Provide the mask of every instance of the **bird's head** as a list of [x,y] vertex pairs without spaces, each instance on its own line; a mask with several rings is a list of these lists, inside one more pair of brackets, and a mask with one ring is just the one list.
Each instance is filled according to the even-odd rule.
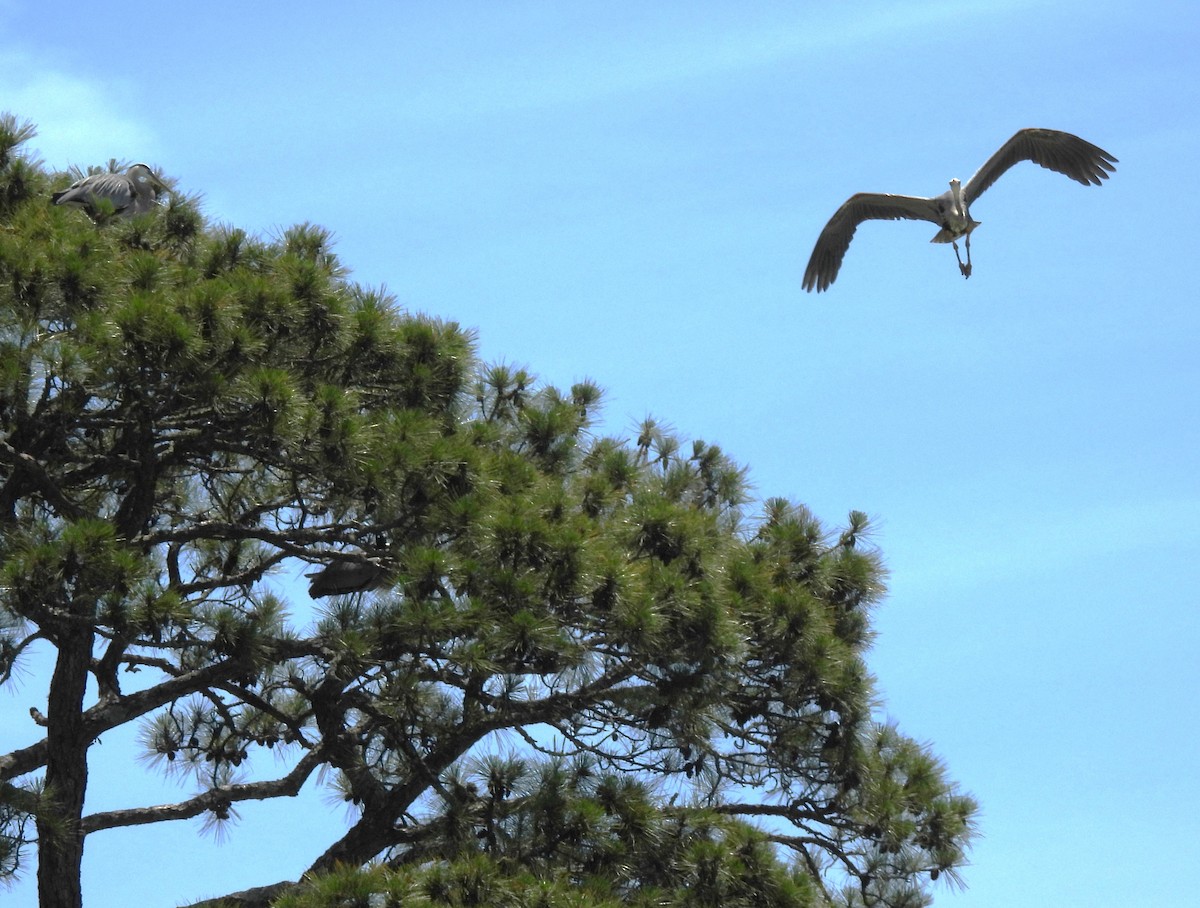
[[956,178],[949,181],[951,198],[957,211],[964,214],[966,209],[962,196],[961,187],[961,181]]
[[169,189],[166,183],[161,180],[153,171],[149,166],[143,163],[135,163],[128,168],[127,175],[136,182],[148,184],[154,189],[159,192],[164,191]]

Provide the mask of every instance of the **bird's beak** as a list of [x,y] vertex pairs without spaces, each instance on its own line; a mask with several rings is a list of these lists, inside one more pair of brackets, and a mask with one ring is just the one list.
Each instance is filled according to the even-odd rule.
[[148,175],[144,181],[157,190],[162,191],[166,191],[170,189],[165,182],[157,175],[149,165],[145,164],[138,165],[143,168]]

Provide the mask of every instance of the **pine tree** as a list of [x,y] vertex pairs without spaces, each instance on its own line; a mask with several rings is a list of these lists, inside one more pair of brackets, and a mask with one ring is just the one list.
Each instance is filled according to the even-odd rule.
[[[305,223],[266,240],[205,222],[193,201],[177,194],[146,215],[97,219],[49,205],[50,192],[71,182],[20,154],[33,129],[8,116],[0,124],[0,681],[7,681],[30,647],[51,645],[55,662],[46,703],[33,714],[45,737],[0,757],[0,871],[15,872],[35,837],[42,908],[79,908],[79,866],[87,837],[112,828],[204,816],[225,825],[247,801],[292,795],[321,768],[357,813],[297,883],[284,881],[238,897],[243,905],[319,897],[341,886],[416,886],[451,894],[468,878],[562,893],[585,880],[598,904],[692,891],[688,904],[925,904],[927,879],[961,867],[975,809],[928,750],[872,718],[873,683],[863,660],[885,573],[861,512],[832,532],[801,506],[773,498],[752,515],[743,470],[714,445],[682,441],[649,420],[627,441],[596,432],[601,392],[588,381],[562,392],[518,368],[477,364],[470,334],[455,324],[404,312],[386,294],[352,283],[332,250],[328,231]],[[164,771],[198,784],[200,792],[175,803],[84,814],[89,749],[101,733],[138,722],[147,757]],[[316,612],[290,602],[272,577],[310,565]],[[502,732],[525,741],[520,754],[497,750]]]

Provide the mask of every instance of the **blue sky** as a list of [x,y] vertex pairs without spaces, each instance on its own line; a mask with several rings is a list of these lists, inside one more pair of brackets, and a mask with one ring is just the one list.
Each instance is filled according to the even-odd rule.
[[[608,429],[623,434],[647,414],[720,446],[748,468],[758,493],[802,500],[833,525],[855,508],[873,515],[891,576],[871,660],[887,715],[935,749],[984,809],[965,891],[938,887],[936,905],[959,907],[1194,905],[1189,868],[1200,866],[1200,686],[1198,404],[1200,317],[1194,290],[1200,227],[1186,199],[1200,193],[1200,6],[1178,2],[638,3],[317,3],[94,4],[0,1],[0,105],[40,125],[35,147],[52,167],[146,160],[201,195],[210,218],[264,234],[304,220],[330,227],[357,280],[387,287],[403,305],[477,329],[482,358],[523,364],[556,385],[590,376],[606,388]],[[224,845],[187,823],[91,836],[84,870],[89,904],[164,904],[296,876],[341,826],[341,812],[316,795],[243,813]],[[801,291],[804,264],[823,223],[853,191],[937,194],[951,177],[967,178],[1013,132],[1028,125],[1073,131],[1119,157],[1118,173],[1101,188],[1086,188],[1031,164],[1018,165],[976,203],[971,280],[966,281],[928,223],[871,223],[860,228],[835,285],[819,297]],[[146,778],[120,734],[94,749],[92,810],[182,795]],[[0,697],[0,753],[34,737],[27,709],[45,683],[35,672]],[[15,908],[36,904],[32,877],[1,897]]]

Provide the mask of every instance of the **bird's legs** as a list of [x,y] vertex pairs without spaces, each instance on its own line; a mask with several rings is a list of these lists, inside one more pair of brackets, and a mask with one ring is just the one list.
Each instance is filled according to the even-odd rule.
[[972,272],[972,266],[970,258],[970,233],[965,234],[965,245],[967,260],[964,264],[959,254],[957,243],[952,240],[952,246],[955,252],[960,270],[965,279],[970,277]]

